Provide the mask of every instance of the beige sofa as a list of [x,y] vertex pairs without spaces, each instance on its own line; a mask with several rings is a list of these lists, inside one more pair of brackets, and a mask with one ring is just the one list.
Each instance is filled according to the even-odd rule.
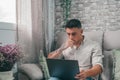
[[[100,43],[100,44],[102,48],[104,57],[103,61],[104,69],[102,74],[101,75],[101,80],[113,80],[112,78],[113,74],[112,76],[113,70],[113,57],[112,50],[115,49],[120,49],[120,30],[116,30],[118,31],[88,31],[84,32],[84,35],[89,38]],[[43,76],[42,72],[39,67],[34,64],[31,65],[35,65],[31,68],[31,66],[28,66],[31,64],[23,64],[23,66],[22,64],[20,68],[19,66],[19,70],[23,75],[23,73],[27,75],[28,78],[29,76],[29,79],[34,80],[40,80],[44,77]],[[60,45],[66,40],[66,33],[63,31],[58,31],[55,38],[55,43],[53,47],[53,48],[57,48],[61,46]],[[35,75],[36,73],[37,75],[37,76]]]

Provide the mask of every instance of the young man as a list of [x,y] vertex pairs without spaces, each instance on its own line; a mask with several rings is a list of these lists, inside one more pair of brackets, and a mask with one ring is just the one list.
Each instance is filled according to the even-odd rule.
[[59,58],[64,57],[64,59],[71,60],[78,60],[80,71],[80,73],[78,74],[76,74],[75,78],[79,80],[84,80],[88,77],[90,77],[94,80],[98,80],[98,76],[102,71],[103,68],[101,67],[103,66],[102,63],[102,59],[103,57],[100,45],[97,43],[86,38],[83,34],[83,30],[81,24],[81,22],[77,19],[72,19],[68,21],[65,27],[66,32],[68,36],[68,37],[67,41],[57,50],[53,52],[48,55],[48,58]]

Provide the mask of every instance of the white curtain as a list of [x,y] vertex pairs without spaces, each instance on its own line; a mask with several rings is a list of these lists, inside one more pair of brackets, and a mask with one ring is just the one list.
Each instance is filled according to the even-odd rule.
[[54,19],[55,13],[55,2],[54,1],[56,0],[43,0],[43,22],[44,20],[43,24],[45,31],[45,44],[46,52],[46,56],[52,49],[51,48],[53,44],[54,38],[54,34],[55,20],[54,21],[55,17]]
[[22,60],[23,63],[30,62],[37,62],[38,60],[38,58],[39,50],[44,48],[44,35],[43,31],[44,33],[43,29],[44,30],[42,26],[42,0],[17,0],[17,26],[18,24],[17,28],[18,32],[17,36],[18,38],[18,42],[22,48],[22,53],[23,51],[24,56]]

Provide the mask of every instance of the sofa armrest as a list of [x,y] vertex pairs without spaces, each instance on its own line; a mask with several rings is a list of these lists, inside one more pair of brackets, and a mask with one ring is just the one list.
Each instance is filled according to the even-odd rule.
[[36,64],[21,64],[18,68],[18,70],[19,72],[24,74],[31,80],[42,80],[43,79],[43,75],[42,71],[38,65]]

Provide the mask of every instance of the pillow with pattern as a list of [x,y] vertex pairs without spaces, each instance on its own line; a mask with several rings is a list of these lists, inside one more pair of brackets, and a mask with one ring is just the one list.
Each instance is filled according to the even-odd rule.
[[113,68],[113,73],[114,77],[113,75],[114,80],[120,80],[120,49],[118,50],[113,50],[113,56],[114,56],[113,60],[114,70]]
[[43,50],[40,50],[39,63],[40,61],[41,69],[42,69],[45,80],[48,80],[50,77],[48,68],[46,60],[46,57],[44,55]]

